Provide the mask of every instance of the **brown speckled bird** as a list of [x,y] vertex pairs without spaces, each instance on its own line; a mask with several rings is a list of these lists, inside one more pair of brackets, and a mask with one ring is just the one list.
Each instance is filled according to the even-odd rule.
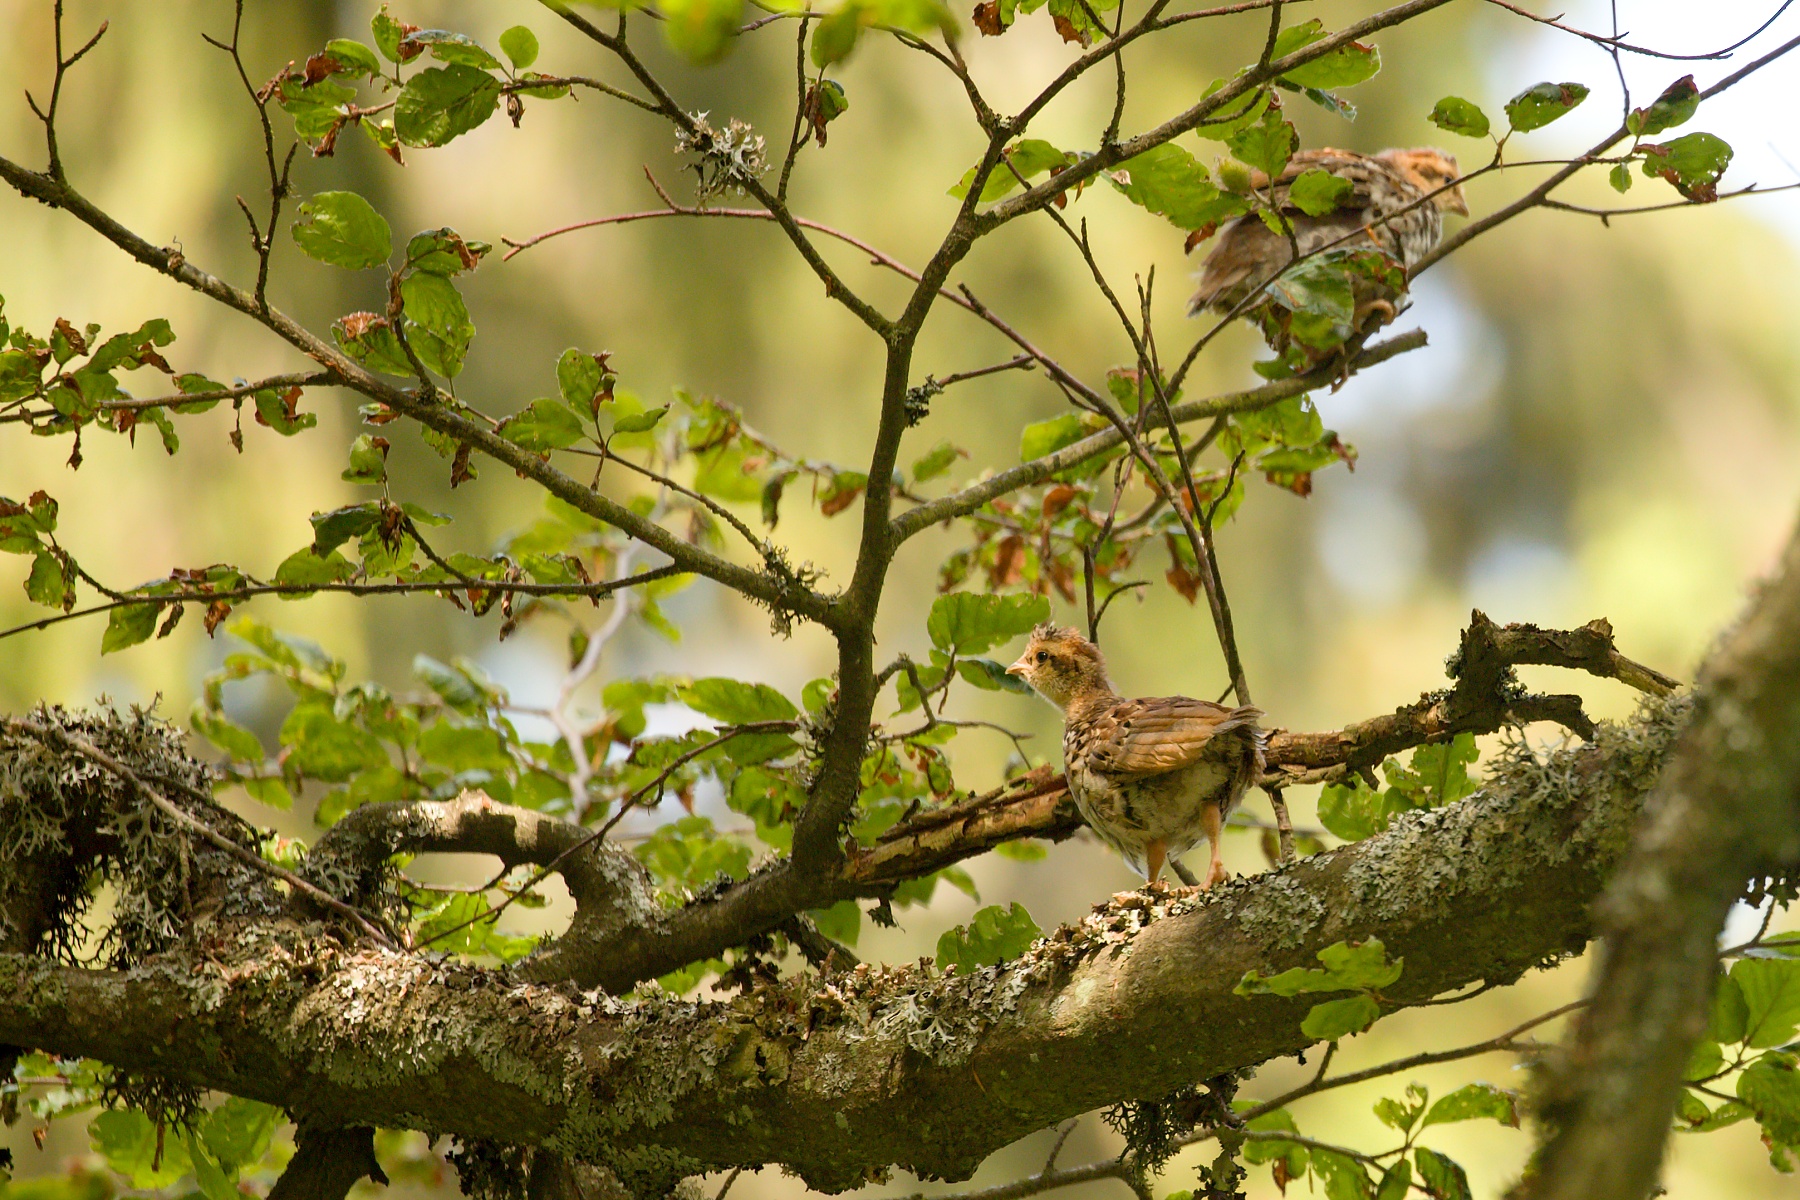
[[[1461,184],[1438,191],[1461,177],[1454,156],[1433,148],[1389,149],[1370,156],[1330,147],[1296,152],[1270,193],[1267,176],[1253,171],[1251,184],[1258,194],[1274,203],[1291,224],[1295,245],[1253,213],[1226,224],[1201,266],[1198,289],[1190,303],[1191,315],[1208,309],[1226,314],[1293,261],[1295,247],[1303,256],[1330,246],[1350,249],[1379,248],[1410,271],[1441,239],[1443,212],[1469,214]],[[1288,186],[1304,172],[1320,168],[1352,184],[1352,191],[1333,211],[1314,218],[1288,201]],[[1394,317],[1404,304],[1404,295],[1371,285],[1356,296],[1355,331],[1366,334]],[[1417,203],[1434,192],[1430,202]],[[1252,304],[1245,315],[1261,306]]]
[[1112,688],[1100,649],[1073,630],[1045,623],[1033,631],[1024,653],[1007,671],[1025,681],[1065,714],[1064,757],[1070,792],[1087,824],[1152,884],[1168,859],[1183,854],[1205,837],[1212,853],[1203,886],[1210,887],[1227,876],[1218,852],[1221,824],[1263,768],[1263,734],[1256,723],[1263,713],[1252,706],[1230,709],[1208,701],[1183,697],[1124,699]]

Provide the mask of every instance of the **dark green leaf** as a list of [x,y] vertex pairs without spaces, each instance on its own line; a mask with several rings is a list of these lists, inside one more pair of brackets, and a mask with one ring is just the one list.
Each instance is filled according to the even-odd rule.
[[292,227],[293,238],[305,253],[319,261],[351,269],[367,269],[385,264],[391,252],[391,231],[387,221],[362,197],[353,191],[321,192],[299,206],[299,218]]
[[1364,1165],[1355,1159],[1332,1150],[1312,1148],[1309,1155],[1312,1168],[1325,1184],[1324,1193],[1327,1200],[1368,1200],[1372,1193],[1372,1185]]
[[927,630],[934,647],[963,656],[979,655],[1013,638],[1029,632],[1034,626],[1048,619],[1049,605],[1046,597],[1026,595],[998,595],[957,592],[941,596],[934,602],[927,623]]
[[1740,1075],[1737,1084],[1738,1098],[1752,1111],[1768,1139],[1786,1146],[1800,1148],[1800,1072],[1796,1071],[1795,1055],[1772,1053],[1763,1055]]
[[1424,1147],[1414,1149],[1414,1162],[1419,1172],[1419,1181],[1434,1200],[1473,1200],[1466,1173],[1460,1165],[1443,1155]]
[[1634,109],[1628,116],[1626,123],[1628,131],[1635,136],[1649,136],[1683,124],[1693,117],[1700,101],[1700,92],[1692,74],[1673,83],[1647,108]]
[[1381,1015],[1379,1005],[1371,996],[1360,994],[1355,996],[1318,1003],[1311,1008],[1301,1024],[1302,1032],[1316,1040],[1333,1040],[1368,1029]]
[[455,286],[448,278],[435,273],[419,272],[406,275],[401,284],[409,342],[427,368],[450,379],[460,372],[475,331],[465,304]]
[[338,69],[332,73],[371,77],[381,74],[382,68],[374,52],[361,43],[352,39],[337,38],[326,43],[324,53],[337,64]]
[[284,560],[277,569],[275,580],[278,584],[301,587],[310,587],[328,583],[346,582],[355,576],[356,567],[338,551],[333,551],[322,557],[310,546],[294,553]]
[[499,45],[515,69],[523,69],[533,65],[539,54],[539,42],[532,30],[521,24],[506,29],[499,37]]
[[61,560],[48,549],[40,549],[34,558],[33,565],[24,586],[28,598],[38,604],[67,611],[72,608],[75,600],[74,588]]
[[955,966],[964,973],[1020,956],[1040,935],[1041,931],[1021,904],[1013,902],[1010,907],[988,906],[977,911],[967,926],[959,926],[945,932],[938,941],[936,960],[940,967]]
[[415,31],[407,35],[407,41],[429,47],[432,56],[440,61],[487,71],[499,68],[502,63],[467,35],[444,30],[430,29]]
[[371,21],[371,32],[377,47],[390,62],[399,63],[409,60],[418,53],[417,48],[403,54],[399,46],[405,35],[402,23],[389,16],[385,2]]
[[854,900],[844,900],[826,909],[809,911],[809,915],[820,933],[827,938],[851,946],[855,945],[859,937],[862,917],[861,909]]
[[106,654],[127,648],[147,640],[155,630],[157,619],[162,610],[160,605],[151,603],[125,605],[111,610],[107,627],[103,635],[101,653]]
[[601,357],[570,347],[559,358],[556,369],[560,395],[569,408],[581,413],[593,413],[596,408],[596,398],[601,394],[605,373],[600,363]]
[[367,502],[312,514],[310,521],[314,530],[313,552],[320,557],[328,556],[338,547],[353,538],[359,538],[377,527],[381,519],[381,508],[377,501]]
[[1589,89],[1580,83],[1568,82],[1561,83],[1543,82],[1526,89],[1507,102],[1504,108],[1512,128],[1515,132],[1526,132],[1543,127],[1559,119],[1581,103],[1589,93]]
[[454,773],[479,770],[500,774],[509,772],[515,765],[500,735],[489,727],[456,725],[440,720],[420,732],[418,751],[425,760],[442,766]]
[[415,270],[450,277],[467,270],[473,270],[492,248],[487,242],[466,242],[454,229],[445,227],[417,233],[409,240],[406,255],[406,265]]
[[1407,1200],[1410,1188],[1412,1175],[1410,1163],[1402,1157],[1386,1170],[1376,1191],[1375,1200]]
[[1488,137],[1491,128],[1489,119],[1480,107],[1465,99],[1452,95],[1439,100],[1429,115],[1430,122],[1449,132],[1468,137]]
[[332,324],[332,332],[339,345],[358,362],[374,370],[397,376],[412,376],[414,372],[388,319],[369,312],[350,313]]
[[957,662],[957,673],[966,681],[983,690],[1012,692],[1018,694],[1030,694],[1031,690],[1028,684],[1014,676],[1008,675],[1003,664],[985,658],[965,658]]
[[1637,148],[1643,155],[1643,172],[1649,176],[1662,178],[1673,186],[1687,199],[1698,202],[1711,202],[1717,199],[1716,185],[1733,158],[1733,149],[1721,139],[1709,133],[1695,132],[1672,140],[1666,144],[1644,143]]
[[228,1097],[219,1107],[206,1114],[198,1127],[201,1142],[220,1167],[229,1175],[236,1175],[244,1168],[257,1162],[268,1148],[275,1130],[282,1120],[281,1110],[269,1105],[237,1097]]
[[1712,1002],[1707,1037],[1717,1043],[1735,1044],[1744,1041],[1749,1015],[1746,1000],[1738,981],[1729,975],[1723,975],[1718,978]]
[[441,68],[428,68],[409,80],[395,102],[395,129],[401,141],[412,146],[439,146],[481,125],[495,112],[501,89],[501,82],[486,72],[467,65],[456,64]]

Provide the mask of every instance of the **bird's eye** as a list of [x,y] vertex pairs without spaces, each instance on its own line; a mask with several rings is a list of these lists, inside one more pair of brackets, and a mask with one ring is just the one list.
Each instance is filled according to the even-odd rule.
[[1035,661],[1040,664],[1048,662],[1049,656],[1047,652],[1043,651],[1039,651],[1035,656]]

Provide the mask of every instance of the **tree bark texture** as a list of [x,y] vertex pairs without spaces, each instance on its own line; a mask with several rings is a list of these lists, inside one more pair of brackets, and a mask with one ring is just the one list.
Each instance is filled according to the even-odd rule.
[[1632,724],[1600,727],[1591,743],[1538,758],[1516,748],[1498,759],[1482,792],[1449,808],[1401,816],[1385,834],[1199,895],[1127,893],[1037,943],[1016,961],[961,976],[912,965],[766,983],[729,1002],[617,996],[345,942],[320,921],[260,916],[256,905],[234,900],[192,926],[184,940],[108,972],[18,953],[0,954],[0,1042],[83,1056],[277,1104],[308,1127],[391,1126],[541,1147],[608,1168],[638,1194],[662,1194],[681,1176],[740,1165],[786,1164],[821,1191],[850,1189],[892,1164],[929,1176],[964,1178],[992,1151],[1049,1123],[1125,1098],[1155,1099],[1187,1084],[1305,1049],[1300,1022],[1317,997],[1237,996],[1243,974],[1314,965],[1318,949],[1377,936],[1406,969],[1382,998],[1396,1008],[1480,981],[1502,982],[1583,946],[1591,934],[1590,905],[1610,876],[1689,705],[1652,699]]

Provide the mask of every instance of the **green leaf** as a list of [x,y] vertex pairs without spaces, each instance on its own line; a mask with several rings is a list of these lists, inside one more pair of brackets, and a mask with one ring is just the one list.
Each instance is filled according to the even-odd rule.
[[1433,1200],[1472,1200],[1472,1193],[1464,1168],[1446,1156],[1424,1147],[1414,1149],[1414,1160],[1421,1182]]
[[362,434],[355,439],[350,450],[348,467],[341,474],[341,478],[348,482],[367,484],[378,484],[386,480],[386,464],[387,444],[385,439],[378,440],[372,435]]
[[1329,89],[1351,86],[1365,81],[1379,72],[1381,61],[1378,49],[1373,45],[1351,41],[1310,62],[1300,66],[1282,76],[1282,81],[1300,88]]
[[188,1152],[196,1183],[207,1200],[242,1200],[234,1182],[206,1151],[191,1131],[182,1131],[179,1136]]
[[647,432],[659,424],[668,411],[668,406],[664,405],[632,415],[622,415],[615,419],[612,426],[614,434],[627,434]]
[[957,672],[966,681],[982,690],[1011,692],[1017,694],[1030,694],[1031,689],[1023,680],[1007,674],[1006,669],[1002,664],[986,658],[966,658],[958,661]]
[[1800,1019],[1800,960],[1744,958],[1731,966],[1730,977],[1742,993],[1746,1013],[1744,1042],[1746,1046],[1759,1049],[1781,1045],[1792,1039]]
[[1518,1093],[1483,1082],[1475,1082],[1464,1086],[1436,1101],[1426,1114],[1421,1127],[1475,1119],[1492,1119],[1511,1127],[1519,1127]]
[[442,766],[454,773],[477,770],[500,774],[509,772],[515,765],[499,733],[484,726],[454,725],[441,719],[419,733],[418,752],[428,761]]
[[1354,190],[1352,182],[1321,169],[1313,168],[1302,172],[1292,183],[1289,190],[1289,199],[1307,215],[1317,217],[1329,214],[1350,197]]
[[1609,183],[1616,192],[1623,194],[1629,191],[1633,182],[1633,178],[1626,163],[1618,163],[1613,166],[1609,172],[1608,177]]
[[1272,107],[1264,111],[1261,119],[1227,136],[1225,141],[1232,154],[1242,162],[1260,170],[1270,179],[1277,179],[1297,148],[1297,134],[1293,125],[1282,117],[1279,110]]
[[396,133],[404,144],[424,147],[439,146],[479,126],[489,118],[497,107],[502,83],[487,72],[461,63],[441,68],[429,68],[410,78],[395,102],[394,117]]
[[338,69],[331,73],[373,77],[382,73],[380,62],[373,51],[363,44],[352,39],[338,38],[327,42],[323,53],[336,62]]
[[581,419],[573,410],[558,400],[549,398],[540,398],[531,402],[524,410],[502,421],[496,432],[528,450],[541,452],[569,447],[585,436]]
[[1668,86],[1650,106],[1633,110],[1627,117],[1626,124],[1628,131],[1635,136],[1653,135],[1686,123],[1696,113],[1700,100],[1700,91],[1691,73]]
[[1410,1133],[1425,1111],[1429,1098],[1429,1090],[1418,1083],[1409,1083],[1406,1089],[1407,1103],[1391,1097],[1380,1098],[1373,1106],[1373,1114],[1388,1126],[1404,1134]]
[[939,442],[929,451],[914,461],[911,467],[911,474],[914,482],[924,482],[947,473],[958,457],[966,457],[966,452],[947,440]]
[[1407,1200],[1412,1180],[1411,1164],[1405,1159],[1401,1158],[1388,1168],[1380,1182],[1375,1194],[1375,1200]]
[[243,763],[261,763],[265,756],[260,740],[249,730],[220,715],[209,712],[197,704],[190,715],[190,726],[234,760]]
[[1590,90],[1580,83],[1568,82],[1561,83],[1541,82],[1521,92],[1506,103],[1505,111],[1514,132],[1528,132],[1545,126],[1559,119],[1585,100]]
[[[1003,150],[1003,159],[988,176],[980,196],[981,203],[990,203],[1003,197],[1019,187],[1021,175],[1028,183],[1052,168],[1070,165],[1075,157],[1041,139],[1025,138]],[[965,198],[973,183],[978,167],[971,167],[957,184],[948,191],[950,195],[959,199]]]
[[1795,1056],[1788,1054],[1765,1054],[1738,1076],[1737,1096],[1752,1112],[1770,1140],[1791,1147],[1800,1146],[1800,1073],[1795,1070]]
[[487,242],[467,242],[454,229],[443,227],[415,234],[408,242],[405,265],[415,270],[450,277],[475,268],[492,247]]
[[[1291,1180],[1306,1174],[1310,1161],[1308,1149],[1293,1142],[1271,1140],[1246,1141],[1242,1149],[1244,1160],[1253,1166],[1285,1159],[1286,1172]],[[1292,1116],[1284,1109],[1277,1109],[1248,1121],[1247,1128],[1259,1132],[1299,1132]],[[1248,1105],[1248,1101],[1236,1101],[1237,1106]]]
[[767,684],[751,683],[725,677],[711,677],[697,680],[675,692],[679,699],[702,714],[726,725],[740,725],[754,722],[792,720],[798,716],[798,710],[782,693]]
[[356,566],[335,550],[324,556],[320,555],[309,545],[284,559],[276,571],[275,582],[284,585],[307,587],[349,581],[356,573]]
[[313,552],[321,557],[327,555],[352,538],[359,538],[375,528],[381,520],[381,507],[378,501],[369,501],[359,504],[312,514],[310,521],[314,530]]
[[961,656],[979,655],[1030,630],[1049,617],[1049,602],[1044,596],[983,594],[957,592],[941,596],[934,602],[927,623],[927,630],[934,647]]
[[325,78],[307,87],[297,77],[290,76],[282,80],[275,94],[276,100],[294,121],[295,131],[302,138],[315,141],[331,136],[346,119],[347,105],[355,100],[355,88]]
[[0,403],[7,403],[36,394],[41,386],[43,359],[37,354],[26,350],[15,349],[0,352]]
[[40,549],[34,557],[33,565],[24,586],[27,596],[37,604],[69,611],[75,602],[73,583],[60,559],[48,549]]
[[1008,909],[993,905],[978,910],[967,926],[958,926],[943,933],[937,945],[936,961],[939,967],[955,966],[964,973],[1020,956],[1042,933],[1024,907],[1014,901]]
[[506,29],[499,37],[499,45],[515,69],[523,69],[533,65],[539,54],[539,42],[532,30],[521,24]]
[[1704,203],[1717,200],[1716,185],[1733,158],[1733,150],[1725,141],[1709,133],[1697,132],[1681,136],[1665,144],[1643,143],[1637,147],[1643,155],[1643,171],[1648,176],[1661,178],[1673,185],[1686,199]]
[[1377,939],[1371,938],[1361,944],[1339,942],[1318,952],[1317,957],[1325,969],[1294,968],[1272,977],[1265,977],[1254,971],[1247,972],[1234,990],[1239,995],[1270,994],[1289,997],[1305,993],[1360,989],[1378,989],[1395,983],[1402,975],[1404,959],[1388,962],[1383,944]]
[[603,356],[597,356],[572,347],[563,352],[558,361],[556,371],[560,395],[565,403],[576,412],[589,413],[596,411],[597,397],[601,394],[605,372],[601,364]]
[[866,6],[853,0],[849,0],[817,23],[814,29],[810,53],[814,65],[822,69],[847,58],[854,49],[864,23]]
[[372,313],[360,312],[345,315],[332,324],[333,337],[343,349],[362,365],[391,375],[412,376],[414,372],[388,319]]
[[1440,99],[1434,107],[1428,118],[1433,124],[1449,132],[1463,136],[1480,138],[1488,136],[1491,128],[1489,119],[1480,107],[1465,99],[1452,95]]
[[371,21],[371,32],[377,47],[388,60],[397,64],[408,60],[417,54],[416,50],[403,56],[398,47],[405,34],[402,23],[389,16],[385,2]]
[[1718,977],[1711,1008],[1707,1037],[1717,1043],[1735,1044],[1743,1041],[1746,1035],[1749,1015],[1745,997],[1738,980],[1728,975]]
[[843,900],[826,909],[809,910],[809,914],[821,935],[853,947],[856,943],[860,933],[862,914],[860,908],[854,900]]
[[1372,1184],[1362,1163],[1344,1154],[1321,1148],[1313,1148],[1309,1155],[1312,1168],[1323,1180],[1326,1200],[1368,1200],[1372,1193]]
[[361,195],[346,191],[320,192],[299,206],[299,218],[292,227],[293,238],[302,251],[318,261],[350,269],[365,269],[383,265],[391,253],[391,231],[387,221]]
[[443,275],[427,272],[417,272],[406,275],[401,284],[409,342],[427,368],[448,378],[454,378],[460,371],[475,331],[465,304],[453,283]]
[[1129,159],[1107,176],[1115,188],[1136,204],[1186,230],[1196,230],[1248,211],[1244,199],[1221,190],[1211,182],[1205,166],[1179,145],[1166,143]]
[[439,29],[415,30],[406,36],[407,41],[429,47],[433,57],[440,61],[486,71],[500,68],[501,62],[467,35]]
[[101,650],[103,655],[127,648],[147,640],[155,630],[161,606],[152,603],[126,605],[111,610],[107,627],[103,635]]
[[664,16],[664,35],[670,47],[691,61],[700,64],[715,62],[724,55],[733,42],[743,13],[743,0],[661,0],[659,7]]
[[1082,439],[1097,430],[1087,417],[1079,413],[1067,413],[1060,416],[1028,425],[1021,432],[1020,461],[1028,462],[1054,452]]
[[329,707],[318,703],[301,703],[291,711],[281,727],[278,742],[288,750],[283,763],[288,770],[325,782],[345,782],[360,771],[389,764],[386,753],[372,735],[357,726],[338,719]]
[[1318,1003],[1311,1008],[1301,1024],[1302,1032],[1316,1040],[1333,1040],[1366,1030],[1380,1017],[1380,1006],[1372,996],[1360,994],[1351,997]]
[[[104,1157],[109,1167],[127,1177],[133,1187],[143,1189],[168,1187],[190,1170],[189,1156],[178,1131],[165,1126],[160,1139],[156,1128],[144,1113],[135,1109],[119,1109],[100,1113],[88,1126],[90,1142],[94,1150]],[[160,1148],[160,1161],[154,1169],[151,1164],[157,1161]]]

